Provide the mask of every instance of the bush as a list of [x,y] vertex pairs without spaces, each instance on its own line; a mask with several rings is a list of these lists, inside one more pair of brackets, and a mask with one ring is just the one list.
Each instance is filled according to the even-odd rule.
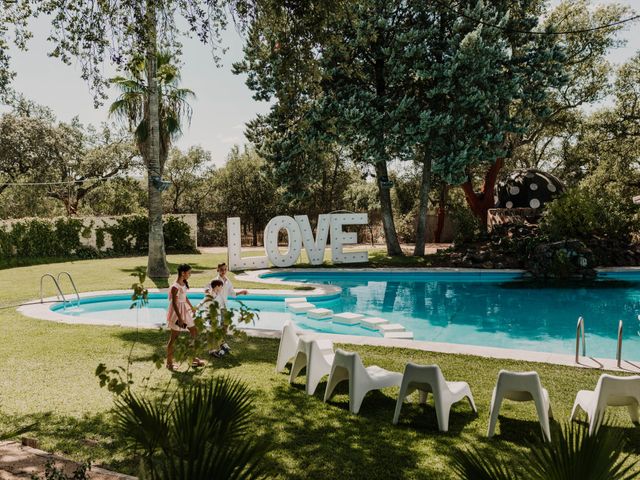
[[454,244],[466,244],[476,242],[481,236],[483,231],[482,226],[480,221],[466,205],[454,205],[451,210],[451,214],[453,221],[457,228],[456,230],[456,234],[453,240]]
[[106,232],[110,235],[112,243],[111,249],[115,254],[127,255],[145,252],[148,248],[148,239],[149,231],[147,218],[140,215],[121,217],[115,224],[98,228],[98,232]]
[[195,245],[190,235],[190,228],[186,223],[175,217],[168,217],[164,224],[165,249],[169,252],[192,253],[196,251]]
[[631,198],[620,198],[592,190],[578,187],[569,191],[562,197],[547,205],[540,224],[541,232],[548,235],[551,240],[562,240],[571,239],[590,240],[595,238],[621,241],[627,243],[631,242],[631,235],[638,227],[637,210],[631,203]]
[[[148,248],[148,219],[143,216],[127,216],[119,219],[115,224],[96,228],[96,239],[97,249],[82,244],[82,239],[88,235],[81,220],[72,218],[66,219],[59,219],[54,222],[38,219],[32,219],[16,222],[10,227],[0,227],[0,257],[5,261],[15,258],[75,258],[88,259],[102,256],[101,250],[105,244],[105,233],[110,235],[113,245],[109,253],[119,255],[144,254]],[[177,218],[169,217],[165,223],[165,244],[168,251],[184,253],[191,253],[196,251],[194,243],[191,238],[189,226]]]

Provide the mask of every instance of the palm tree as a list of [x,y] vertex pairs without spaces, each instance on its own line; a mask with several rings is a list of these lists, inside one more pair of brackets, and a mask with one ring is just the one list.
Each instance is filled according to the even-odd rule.
[[625,439],[622,433],[611,428],[600,428],[595,435],[588,435],[588,425],[570,423],[555,433],[551,442],[542,442],[531,445],[531,450],[517,459],[523,467],[524,472],[515,473],[504,463],[475,448],[455,451],[453,458],[453,468],[462,480],[571,480],[577,479],[592,480],[629,480],[638,476],[634,471],[637,461],[630,461],[630,454],[623,454]]
[[151,91],[148,72],[149,68],[147,58],[135,55],[128,64],[126,77],[120,76],[110,79],[112,83],[120,90],[121,94],[110,107],[109,113],[127,122],[134,133],[136,144],[148,170],[149,214],[149,251],[147,272],[150,278],[168,278],[169,272],[166,259],[162,229],[162,190],[167,187],[161,178],[171,145],[182,134],[181,123],[183,119],[190,121],[192,111],[188,101],[196,96],[191,90],[179,87],[180,79],[179,69],[173,62],[171,55],[160,51],[156,56],[154,66],[157,70],[155,86],[159,97],[158,119],[159,141],[159,162],[155,160],[152,130],[154,125],[150,99]]
[[245,384],[227,377],[220,377],[206,382],[180,388],[169,402],[160,396],[149,400],[134,394],[129,388],[117,399],[115,404],[116,428],[122,435],[128,447],[139,453],[142,457],[140,477],[158,480],[243,479],[265,478],[266,474],[263,459],[267,449],[265,442],[257,442],[251,438],[249,429],[253,405],[252,395]]

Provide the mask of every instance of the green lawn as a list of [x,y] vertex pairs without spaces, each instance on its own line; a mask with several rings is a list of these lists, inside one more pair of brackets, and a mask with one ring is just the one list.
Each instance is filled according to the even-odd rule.
[[[111,394],[100,388],[94,376],[95,367],[102,362],[112,367],[126,364],[127,353],[134,342],[132,371],[137,382],[150,375],[149,392],[170,380],[176,385],[220,373],[236,376],[247,382],[255,393],[255,436],[269,438],[272,448],[268,459],[277,478],[385,478],[450,478],[449,462],[452,448],[475,444],[492,456],[511,458],[512,453],[526,448],[526,443],[540,435],[533,404],[504,403],[496,437],[489,441],[486,434],[490,396],[498,372],[501,368],[539,371],[544,386],[549,390],[555,416],[562,421],[568,417],[576,391],[594,387],[600,372],[559,366],[387,348],[349,346],[362,354],[365,364],[376,364],[400,372],[407,361],[439,364],[448,379],[469,381],[480,413],[476,417],[465,403],[458,403],[452,410],[449,433],[438,433],[434,410],[431,406],[405,406],[399,426],[391,426],[397,388],[368,394],[359,415],[351,415],[348,411],[346,388],[327,405],[322,402],[323,382],[314,397],[304,395],[302,380],[290,387],[287,375],[273,373],[278,344],[274,340],[250,339],[232,345],[234,353],[231,357],[217,360],[199,373],[175,373],[155,369],[151,360],[154,354],[163,352],[167,334],[157,331],[139,331],[117,327],[66,325],[20,317],[13,308],[0,309],[0,329],[5,332],[0,343],[0,432],[37,421],[38,425],[30,435],[40,440],[41,447],[76,459],[92,458],[96,463],[127,473],[135,473],[136,463],[110,428]],[[11,304],[38,296],[38,280],[43,272],[63,269],[71,272],[82,290],[126,288],[131,284],[130,270],[146,263],[142,257],[77,262],[3,270],[0,282],[0,303]],[[188,262],[197,270],[192,280],[194,285],[201,285],[212,276],[211,268],[223,257],[218,255],[170,256],[172,264]],[[613,416],[629,436],[629,447],[637,460],[640,452],[640,429],[634,429],[624,409]]]

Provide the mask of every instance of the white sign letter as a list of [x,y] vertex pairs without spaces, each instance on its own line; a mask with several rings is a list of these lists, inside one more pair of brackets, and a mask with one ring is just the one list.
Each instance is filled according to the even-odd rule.
[[228,258],[229,268],[231,270],[262,269],[268,268],[268,260],[265,256],[241,258],[241,237],[240,218],[236,217],[228,217],[227,222]]
[[[300,229],[297,223],[292,217],[286,216],[278,216],[271,219],[265,228],[264,239],[265,250],[269,259],[275,266],[282,267],[287,267],[296,263],[302,249]],[[281,254],[278,247],[278,235],[281,230],[286,230],[288,239],[288,249],[285,254]]]
[[300,228],[302,239],[310,264],[315,265],[322,265],[324,258],[324,253],[330,228],[331,218],[331,214],[320,214],[318,218],[315,241],[308,217],[307,215],[299,215],[293,216]]
[[368,223],[368,213],[355,213],[353,214],[331,214],[331,237],[332,259],[332,263],[363,263],[368,261],[368,252],[344,253],[342,249],[343,245],[357,243],[357,233],[353,232],[344,232],[342,229],[343,225],[350,225],[355,224],[360,225]]

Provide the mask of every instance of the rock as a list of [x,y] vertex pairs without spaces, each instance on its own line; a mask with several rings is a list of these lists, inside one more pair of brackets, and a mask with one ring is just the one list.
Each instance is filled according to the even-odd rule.
[[583,243],[578,240],[567,240],[558,242],[544,243],[536,246],[534,250],[531,258],[527,263],[527,268],[535,277],[556,278],[570,278],[574,276],[581,277],[592,277],[596,274],[594,268],[595,264],[593,252]]

